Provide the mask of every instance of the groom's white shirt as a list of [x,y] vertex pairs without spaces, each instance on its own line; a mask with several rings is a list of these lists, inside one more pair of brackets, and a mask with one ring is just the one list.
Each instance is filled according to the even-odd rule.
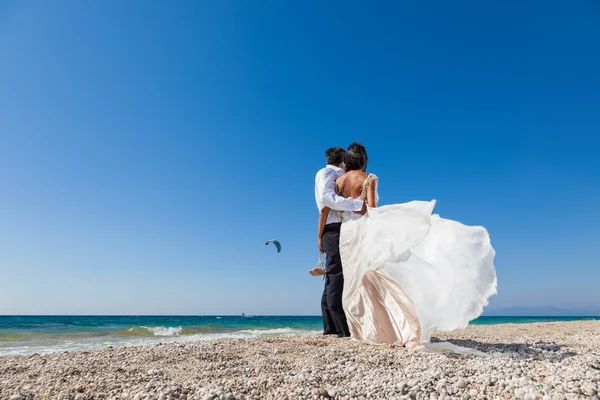
[[[335,180],[345,172],[342,169],[332,165],[328,165],[317,172],[315,180],[315,196],[319,213],[324,206],[328,206],[331,210],[342,211],[360,211],[363,206],[363,201],[359,199],[345,198],[336,194],[335,189]],[[342,222],[340,216],[335,212],[330,212],[327,219],[326,224]]]

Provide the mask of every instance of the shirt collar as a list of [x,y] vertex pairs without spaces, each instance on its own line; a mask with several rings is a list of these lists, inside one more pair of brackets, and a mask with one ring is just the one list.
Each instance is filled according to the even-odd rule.
[[326,168],[331,169],[337,172],[343,172],[343,169],[340,168],[336,166],[332,165],[327,164]]

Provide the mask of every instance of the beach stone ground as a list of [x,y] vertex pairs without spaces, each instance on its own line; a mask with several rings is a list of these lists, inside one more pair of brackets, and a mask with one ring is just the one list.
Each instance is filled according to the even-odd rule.
[[599,399],[600,379],[600,321],[565,322],[474,326],[454,332],[436,334],[434,340],[448,340],[455,344],[475,348],[486,353],[487,357],[411,352],[402,347],[374,346],[343,339],[317,335],[287,336],[237,340],[231,339],[134,347],[40,355],[0,357],[0,399],[20,400],[31,399],[81,400],[92,399],[227,400],[242,399],[433,399],[437,400],[448,399]]

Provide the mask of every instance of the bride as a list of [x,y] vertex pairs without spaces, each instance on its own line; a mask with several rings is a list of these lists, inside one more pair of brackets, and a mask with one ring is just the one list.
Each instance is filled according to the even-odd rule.
[[[340,236],[340,252],[344,275],[343,304],[352,338],[372,344],[404,345],[408,348],[421,348],[439,351],[470,352],[466,349],[446,343],[429,343],[433,331],[449,331],[464,327],[472,320],[480,316],[490,297],[496,293],[497,280],[493,262],[495,253],[485,228],[478,226],[466,226],[458,222],[442,218],[432,212],[436,201],[418,201],[378,207],[377,176],[366,173],[367,159],[366,148],[354,142],[348,149],[345,158],[345,174],[336,180],[336,190],[340,196],[364,199],[368,205],[366,214],[343,212]],[[319,238],[321,237],[329,209],[323,208],[319,224]]]

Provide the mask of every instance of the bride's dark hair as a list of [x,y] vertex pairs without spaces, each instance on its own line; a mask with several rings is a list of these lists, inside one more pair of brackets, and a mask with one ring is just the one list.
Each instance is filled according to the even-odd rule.
[[344,160],[345,162],[345,171],[359,170],[366,171],[367,164],[368,158],[366,150],[364,146],[357,142],[353,142],[348,148],[346,152]]

